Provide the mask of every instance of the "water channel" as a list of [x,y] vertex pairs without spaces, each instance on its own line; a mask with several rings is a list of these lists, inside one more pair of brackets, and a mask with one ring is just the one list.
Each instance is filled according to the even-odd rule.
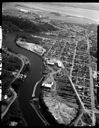
[[[29,126],[44,126],[44,125],[35,112],[29,103],[29,100],[31,100],[33,90],[35,83],[41,79],[42,75],[42,69],[43,61],[41,57],[37,55],[36,54],[24,49],[25,48],[18,47],[15,42],[16,34],[17,33],[8,33],[6,37],[6,40],[4,46],[5,46],[16,52],[25,56],[30,60],[31,66],[30,71],[27,76],[27,77],[24,82],[20,88],[19,95],[18,100],[19,98],[20,107],[24,116],[24,117],[26,120]],[[36,94],[37,92],[39,95],[40,87],[39,89],[40,84],[37,88]]]

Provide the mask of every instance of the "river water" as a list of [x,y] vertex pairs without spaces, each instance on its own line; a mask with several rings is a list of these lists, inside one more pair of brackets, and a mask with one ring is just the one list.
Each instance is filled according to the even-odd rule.
[[[24,116],[24,117],[26,120],[29,126],[44,126],[44,125],[35,112],[29,103],[29,100],[31,100],[33,89],[36,82],[41,79],[42,75],[42,69],[43,61],[40,56],[36,55],[36,54],[22,48],[17,46],[15,42],[16,33],[8,33],[6,37],[6,40],[4,46],[5,46],[11,49],[16,52],[25,56],[28,58],[31,64],[31,66],[30,70],[32,70],[28,73],[27,77],[24,82],[20,88],[19,95],[18,100],[19,98],[20,107]],[[38,93],[39,93],[40,90],[38,86],[37,89],[39,89],[35,92]]]

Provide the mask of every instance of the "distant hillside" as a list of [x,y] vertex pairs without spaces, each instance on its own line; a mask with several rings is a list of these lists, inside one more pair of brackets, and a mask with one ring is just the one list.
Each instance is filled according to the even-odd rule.
[[97,32],[98,25],[94,24],[89,24],[91,25],[87,25],[86,28],[90,31],[94,31],[96,34]]
[[57,12],[51,12],[49,13],[57,16],[61,16],[61,14]]
[[33,33],[39,33],[43,31],[44,32],[53,31],[57,30],[55,27],[47,23],[39,23],[37,24],[28,20],[29,19],[25,19],[17,17],[10,16],[6,15],[7,16],[3,15],[2,18],[2,22],[6,22],[5,21],[7,22],[8,21],[12,23],[14,25],[15,25],[21,29],[22,29],[28,32]]
[[71,16],[67,15],[66,18],[66,22],[69,22],[76,23],[84,25],[90,24],[94,24],[96,23],[92,20],[84,17],[73,16],[69,15]]
[[9,21],[3,21],[2,24],[2,28],[6,31],[12,32],[15,31],[19,31],[19,30],[18,26],[17,26],[13,24]]

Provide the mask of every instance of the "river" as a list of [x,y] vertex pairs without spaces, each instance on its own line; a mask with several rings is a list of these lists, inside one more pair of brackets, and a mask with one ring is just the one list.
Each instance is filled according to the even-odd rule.
[[[41,79],[42,75],[42,69],[43,61],[41,57],[37,55],[36,54],[24,49],[25,48],[18,47],[15,42],[16,33],[8,33],[6,37],[6,40],[4,46],[5,46],[11,49],[16,52],[25,56],[30,60],[31,66],[30,70],[32,70],[28,73],[27,77],[24,82],[20,88],[19,93],[19,97],[18,97],[20,105],[20,107],[24,116],[24,117],[27,122],[29,126],[44,126],[44,125],[35,112],[29,103],[29,99],[30,101],[32,96],[34,86],[37,81]],[[37,89],[36,94],[39,94],[40,89],[38,86]]]

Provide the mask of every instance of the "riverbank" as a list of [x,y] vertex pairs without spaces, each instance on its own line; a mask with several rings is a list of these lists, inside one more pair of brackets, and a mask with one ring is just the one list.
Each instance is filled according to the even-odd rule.
[[[23,115],[19,114],[21,115],[17,117],[16,116],[18,113],[18,108],[20,111],[20,106],[19,106],[15,108],[16,113],[15,116],[12,109],[12,112],[10,111],[12,107],[14,109],[12,106],[14,106],[12,105],[17,103],[15,103],[14,103],[17,98],[17,102],[18,102],[18,95],[20,94],[18,94],[20,87],[24,81],[27,76],[27,74],[29,71],[30,67],[30,63],[27,57],[25,57],[25,56],[18,53],[17,53],[9,48],[5,47],[2,48],[3,54],[2,52],[3,58],[3,69],[2,73],[3,79],[3,87],[2,102],[3,102],[2,107],[2,113],[1,115],[3,126],[8,125],[6,124],[10,125],[12,116],[14,116],[12,117],[16,119],[14,121],[18,124],[16,125],[20,126],[21,119],[25,121],[21,125],[24,126],[24,123],[27,124],[25,120],[24,119]],[[18,121],[17,118],[20,118]],[[27,67],[28,65],[28,69]],[[17,65],[14,65],[15,64]]]
[[[31,100],[34,86],[36,83],[36,82],[40,80],[42,76],[42,69],[43,61],[42,57],[36,54],[22,48],[17,45],[16,44],[15,40],[17,35],[17,32],[12,32],[14,33],[8,33],[5,38],[6,39],[4,43],[4,47],[5,45],[6,47],[11,49],[11,50],[21,54],[27,57],[29,60],[31,64],[30,67],[30,71],[27,76],[27,78],[23,81],[25,82],[21,84],[18,97],[19,102],[20,106],[21,109],[24,117],[27,122],[28,126],[38,126],[38,121],[40,126],[44,126],[44,125],[35,112],[31,106],[30,107],[29,100]],[[39,94],[40,89],[38,88],[41,86],[37,86],[38,90],[36,95]]]
[[24,48],[37,54],[41,56],[47,51],[41,46],[33,43],[28,43],[27,41],[23,41],[23,39],[22,38],[18,38],[16,41],[16,44],[23,48]]

